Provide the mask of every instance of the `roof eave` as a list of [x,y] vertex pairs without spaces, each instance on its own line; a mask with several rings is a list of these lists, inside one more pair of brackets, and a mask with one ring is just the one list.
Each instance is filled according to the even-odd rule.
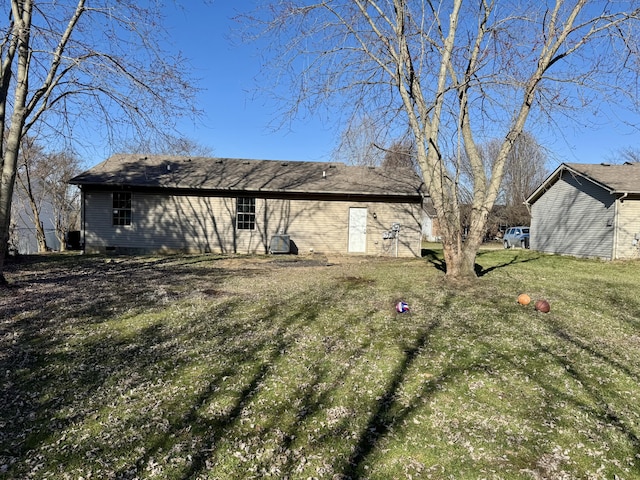
[[618,196],[638,195],[640,195],[640,191],[630,190],[613,190],[612,189],[611,194]]
[[421,191],[411,192],[401,192],[387,191],[383,192],[361,191],[321,190],[295,189],[286,189],[248,188],[248,189],[228,187],[210,188],[200,188],[176,186],[169,186],[160,184],[156,185],[139,185],[123,182],[76,181],[72,180],[68,182],[81,187],[88,186],[100,187],[100,189],[107,189],[110,187],[116,187],[120,188],[124,187],[135,188],[146,190],[160,190],[191,192],[213,193],[254,194],[276,194],[299,195],[323,195],[338,196],[383,197],[396,198],[400,197],[413,198],[421,198],[425,196]]
[[525,205],[531,205],[553,184],[560,178],[562,171],[566,168],[568,168],[566,164],[563,163],[553,171],[540,185],[524,202]]

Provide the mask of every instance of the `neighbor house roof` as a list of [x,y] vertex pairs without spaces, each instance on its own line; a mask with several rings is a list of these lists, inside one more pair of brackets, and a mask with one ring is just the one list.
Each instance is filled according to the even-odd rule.
[[412,196],[420,196],[423,192],[423,182],[415,172],[409,169],[391,169],[351,166],[340,163],[293,161],[255,160],[218,158],[166,156],[115,155],[72,179],[70,183],[83,186],[100,186],[150,188],[164,188],[176,190],[189,190],[243,192],[280,192],[295,193]]
[[633,194],[640,194],[640,163],[609,164],[607,163],[595,164],[563,163],[528,197],[525,203],[532,204],[562,176],[563,172],[567,172],[581,177],[599,186],[614,195]]

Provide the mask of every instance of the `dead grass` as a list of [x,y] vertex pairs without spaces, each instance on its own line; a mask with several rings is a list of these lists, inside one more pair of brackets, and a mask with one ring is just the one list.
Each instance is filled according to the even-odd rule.
[[[0,422],[0,478],[365,478],[380,479],[397,478],[638,478],[640,474],[640,320],[638,263],[607,263],[538,255],[528,251],[482,251],[478,258],[479,281],[461,290],[444,283],[440,252],[431,249],[430,256],[417,260],[272,256],[256,257],[189,256],[160,258],[63,256],[31,257],[9,267],[6,275],[13,288],[0,293],[0,368],[2,379]],[[515,303],[520,291],[550,301],[553,310],[545,315]],[[398,315],[393,307],[398,300],[408,301],[412,312]]]

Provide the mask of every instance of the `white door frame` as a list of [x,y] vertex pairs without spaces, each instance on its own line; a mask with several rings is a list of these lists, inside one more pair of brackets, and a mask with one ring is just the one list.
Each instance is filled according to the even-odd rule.
[[348,253],[366,253],[367,239],[366,233],[368,210],[366,207],[349,207],[349,214],[348,237]]

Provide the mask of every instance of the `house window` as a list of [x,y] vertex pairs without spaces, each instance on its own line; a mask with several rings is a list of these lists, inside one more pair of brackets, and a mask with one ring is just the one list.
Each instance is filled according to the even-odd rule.
[[122,226],[131,225],[132,213],[132,194],[129,192],[113,192],[113,226]]
[[255,215],[256,211],[255,204],[256,206],[255,198],[241,197],[237,199],[237,211],[236,222],[238,230],[255,230]]

